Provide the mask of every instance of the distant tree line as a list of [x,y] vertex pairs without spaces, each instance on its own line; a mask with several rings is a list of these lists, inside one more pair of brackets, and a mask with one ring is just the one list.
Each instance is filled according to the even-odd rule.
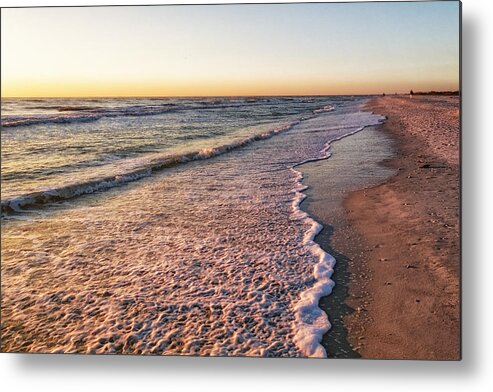
[[446,96],[453,95],[459,95],[459,91],[430,91],[426,92],[414,92],[415,95],[448,95]]

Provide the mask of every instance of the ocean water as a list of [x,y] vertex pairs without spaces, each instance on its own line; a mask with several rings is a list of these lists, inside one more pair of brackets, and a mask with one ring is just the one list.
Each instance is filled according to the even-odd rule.
[[330,142],[380,122],[382,117],[361,110],[366,98],[357,97],[270,98],[39,100],[2,101],[2,348],[7,351],[302,357],[327,355],[319,342],[330,326],[327,315],[318,308],[319,298],[331,292],[334,260],[312,240],[322,227],[298,207],[304,197],[301,173],[295,169],[300,163],[330,157]]
[[40,197],[35,201],[26,197],[37,192],[45,192],[45,197],[55,194],[64,198],[123,182],[148,175],[150,171],[184,161],[206,158],[276,132],[330,104],[331,100],[324,98],[288,98],[228,98],[172,99],[168,98],[130,99],[20,99],[2,100],[2,207],[6,208],[6,201],[13,201],[11,205],[14,209],[20,204],[44,203]]

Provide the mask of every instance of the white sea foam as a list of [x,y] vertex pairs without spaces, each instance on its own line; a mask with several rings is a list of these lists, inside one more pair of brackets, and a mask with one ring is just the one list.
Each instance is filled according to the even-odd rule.
[[293,212],[296,219],[303,220],[310,225],[303,238],[303,245],[310,249],[311,253],[320,260],[315,266],[313,272],[315,280],[315,284],[301,293],[300,299],[294,307],[295,311],[295,332],[294,341],[304,356],[309,357],[326,357],[326,351],[320,344],[323,334],[329,330],[331,326],[327,316],[318,306],[320,298],[330,294],[334,283],[330,278],[332,274],[335,263],[335,259],[330,255],[322,250],[318,244],[314,242],[314,238],[324,227],[317,222],[310,218],[308,214],[300,209],[300,204],[306,196],[301,192],[307,188],[301,185],[303,177],[301,172],[292,169],[296,174],[299,185],[295,190],[295,197],[292,204]]
[[315,114],[317,114],[325,112],[329,112],[335,110],[336,107],[333,105],[327,105],[323,107],[322,108],[316,109],[312,112]]

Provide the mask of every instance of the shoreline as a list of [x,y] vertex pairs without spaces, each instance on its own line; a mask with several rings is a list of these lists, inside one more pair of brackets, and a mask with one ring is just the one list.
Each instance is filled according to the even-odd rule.
[[[326,229],[315,240],[338,260],[334,276],[336,287],[333,294],[321,300],[320,305],[328,314],[334,327],[324,336],[323,344],[332,358],[346,358],[460,360],[459,257],[459,180],[458,143],[459,135],[457,98],[426,96],[412,99],[398,97],[374,98],[367,104],[366,109],[388,117],[387,121],[375,129],[390,140],[395,153],[376,162],[380,167],[394,170],[395,174],[377,184],[361,186],[345,193],[336,218],[324,211],[331,209],[320,205],[315,215]],[[307,204],[307,210],[316,199],[324,198],[323,186],[317,185],[312,191]],[[307,185],[314,186],[308,174]],[[318,179],[327,182],[323,176]]]
[[[348,332],[343,322],[343,317],[356,311],[346,304],[348,293],[347,287],[352,273],[348,272],[351,261],[359,258],[362,251],[359,245],[361,240],[354,235],[350,229],[342,204],[345,196],[351,191],[377,184],[391,176],[393,171],[380,165],[380,160],[388,158],[392,153],[391,140],[375,126],[369,126],[351,135],[330,143],[330,158],[303,164],[299,168],[303,173],[303,183],[309,187],[304,192],[307,196],[300,207],[314,219],[323,225],[322,231],[316,236],[315,241],[329,254],[337,261],[331,278],[335,283],[331,294],[321,298],[319,306],[328,316],[332,327],[323,337],[321,344],[325,349],[329,358],[359,358],[358,347],[350,345],[348,341]],[[347,249],[336,249],[333,245],[333,240],[339,236],[351,239],[351,246]],[[373,153],[365,155],[360,153],[362,149],[369,146]]]

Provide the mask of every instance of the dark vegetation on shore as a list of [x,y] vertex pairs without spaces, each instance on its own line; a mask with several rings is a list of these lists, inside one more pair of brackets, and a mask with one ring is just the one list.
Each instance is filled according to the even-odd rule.
[[456,96],[460,95],[460,92],[458,91],[430,91],[426,92],[416,92],[413,94],[418,95],[433,95],[452,96]]

